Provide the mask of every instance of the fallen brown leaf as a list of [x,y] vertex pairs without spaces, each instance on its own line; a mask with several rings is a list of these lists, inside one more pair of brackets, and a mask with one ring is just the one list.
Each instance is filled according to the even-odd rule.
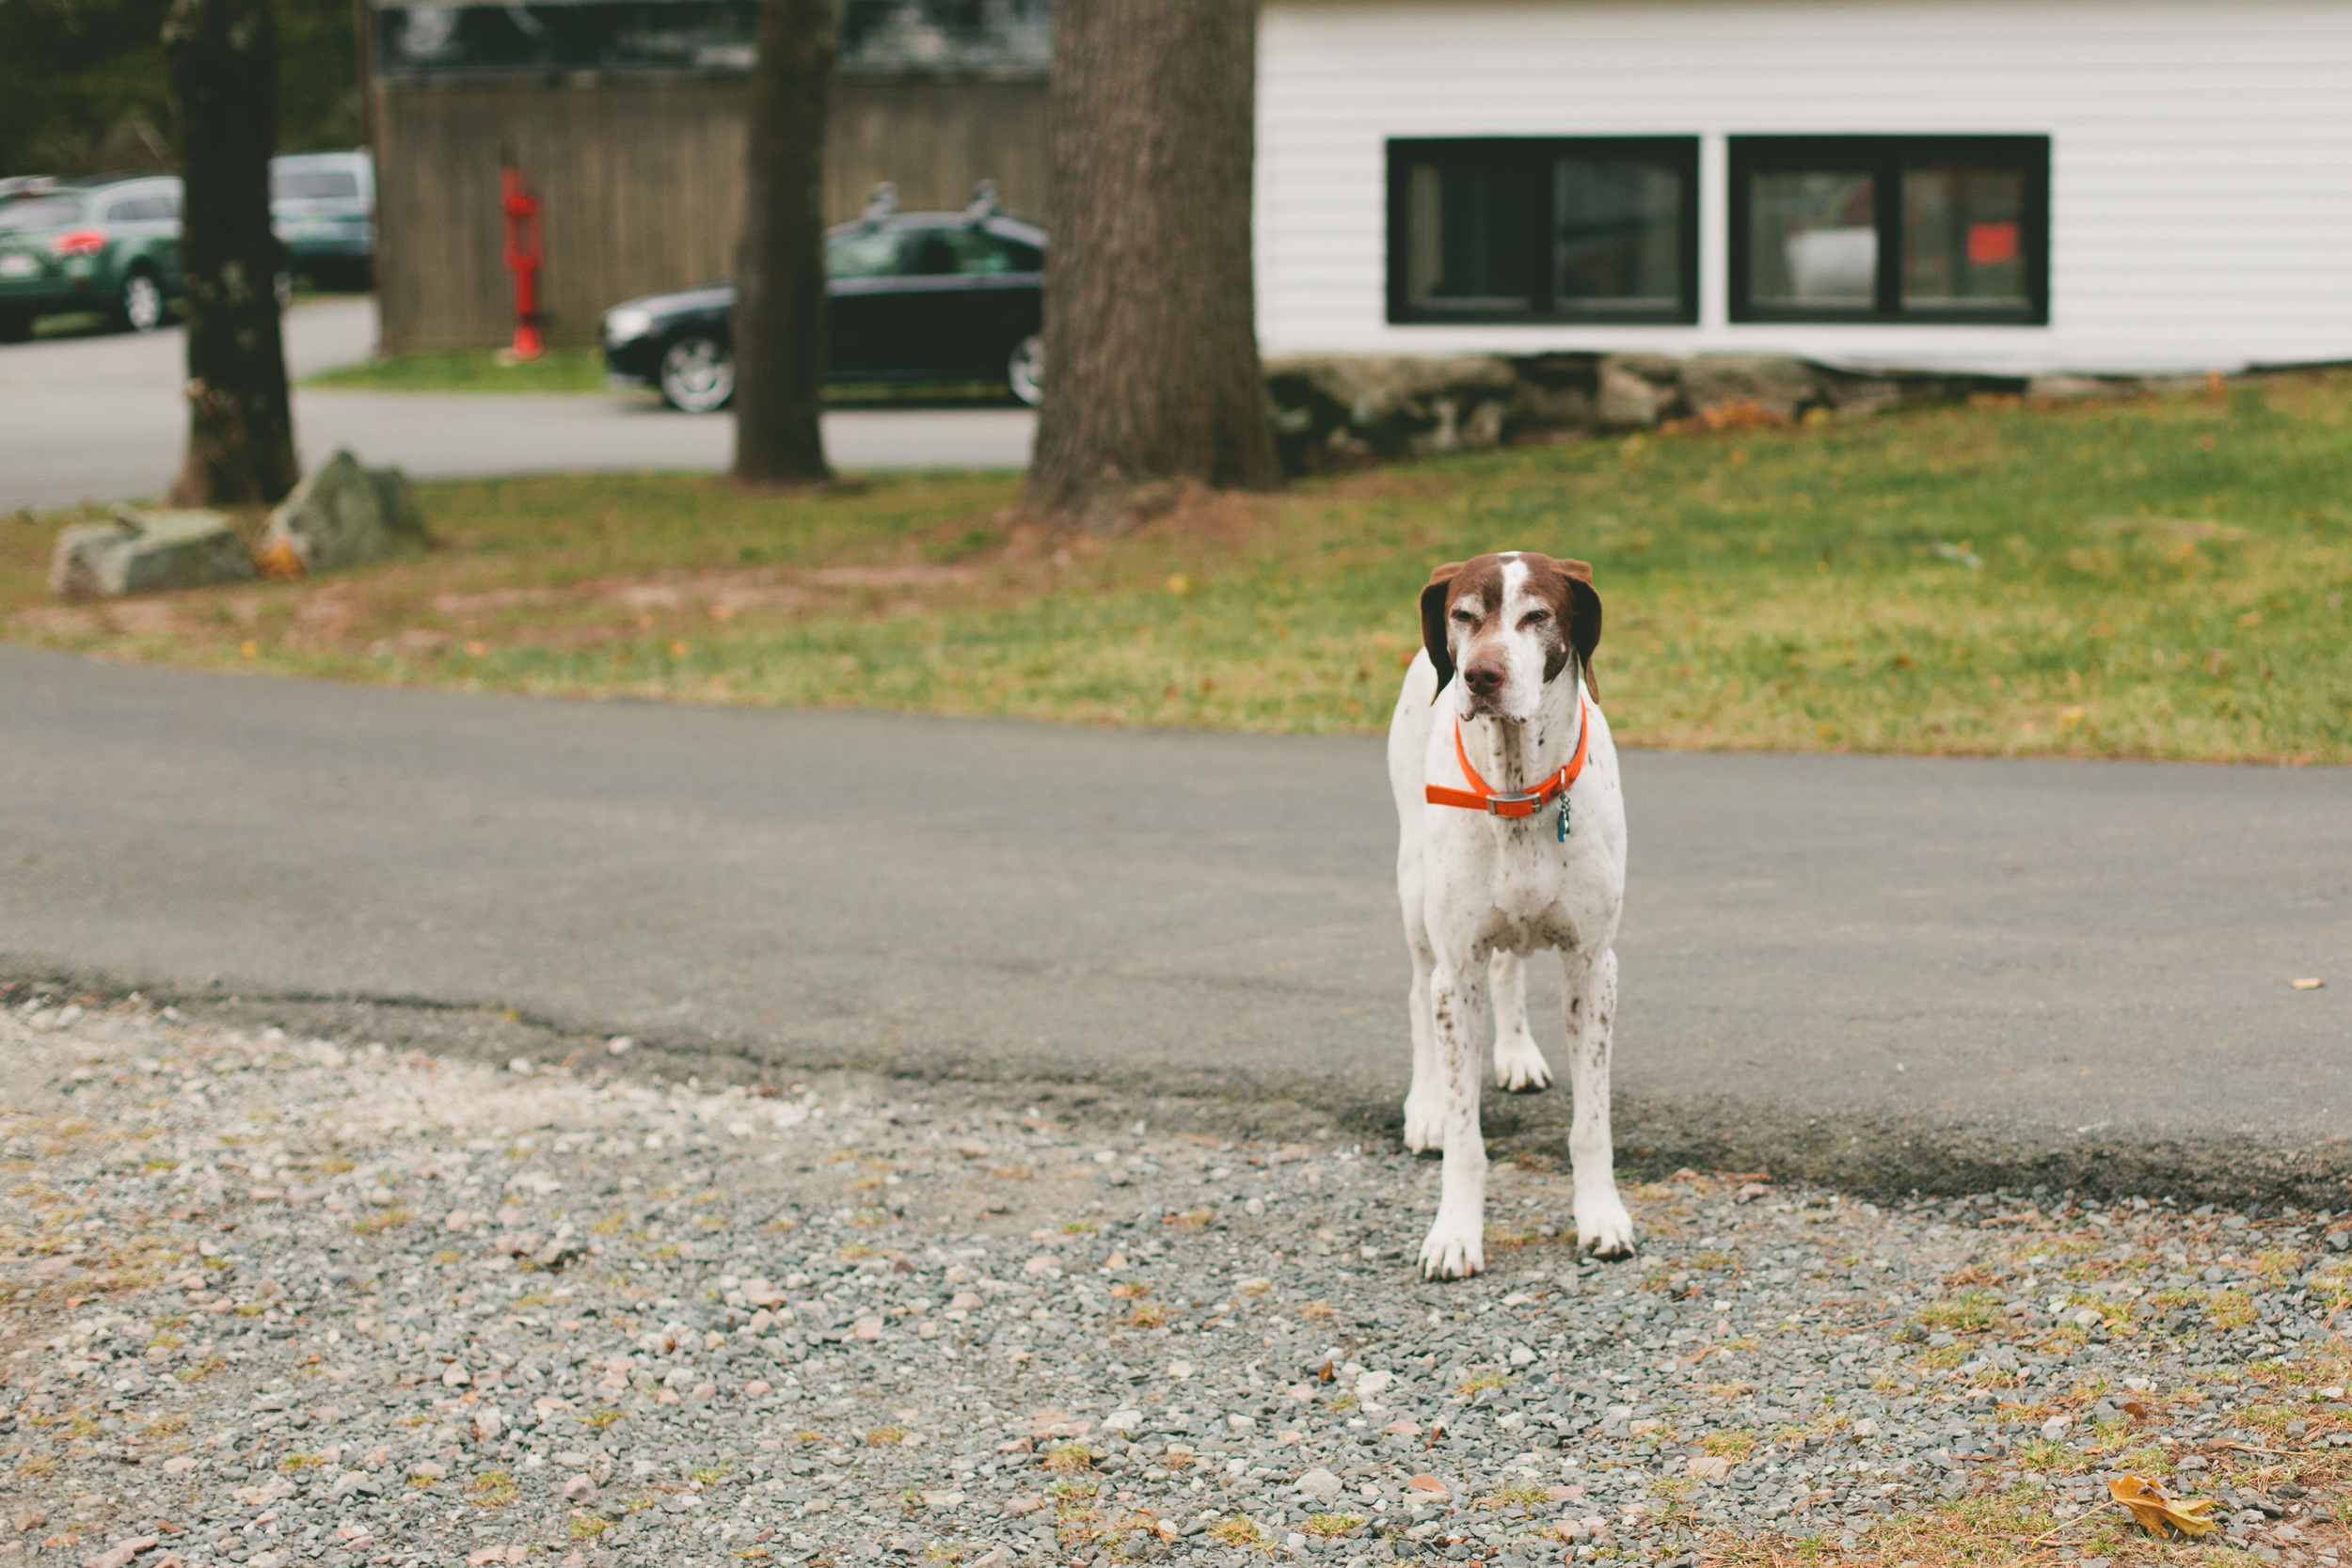
[[285,580],[298,579],[305,575],[305,563],[287,540],[279,539],[256,555],[255,563],[262,577],[271,579]]
[[2137,1475],[2125,1474],[2109,1481],[2110,1492],[2115,1500],[2127,1508],[2145,1530],[2159,1539],[2168,1539],[2166,1526],[2172,1526],[2190,1537],[2209,1533],[2219,1527],[2205,1515],[2217,1505],[2213,1499],[2173,1499],[2159,1484]]

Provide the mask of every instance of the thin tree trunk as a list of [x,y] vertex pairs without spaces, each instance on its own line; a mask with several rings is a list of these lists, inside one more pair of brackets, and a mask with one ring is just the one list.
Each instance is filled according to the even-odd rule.
[[275,281],[281,261],[270,223],[269,168],[277,130],[278,35],[271,0],[175,0],[162,31],[170,87],[179,117],[183,174],[183,237],[190,427],[186,455],[171,494],[176,505],[275,502],[298,480]]
[[1056,9],[1047,113],[1053,221],[1044,288],[1045,390],[1028,490],[1031,506],[1046,511],[1110,504],[1139,481],[1191,479],[1222,487],[1269,487],[1279,482],[1256,340],[1251,254],[1257,0],[1064,0]]
[[735,339],[736,479],[747,483],[813,483],[828,479],[819,419],[825,372],[822,182],[825,119],[836,47],[836,0],[766,0],[761,15],[750,104],[745,231],[738,268]]

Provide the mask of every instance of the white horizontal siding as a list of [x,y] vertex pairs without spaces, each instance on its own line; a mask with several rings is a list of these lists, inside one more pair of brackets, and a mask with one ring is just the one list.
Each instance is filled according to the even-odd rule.
[[[2352,5],[2335,0],[1265,0],[1261,26],[1256,242],[1260,331],[1264,351],[1442,354],[1591,349],[1790,352],[1837,363],[2007,372],[2186,372],[2263,362],[2352,358]],[[2042,328],[1730,325],[1724,319],[1723,138],[1733,134],[2045,134],[2053,137],[2051,324]],[[1702,135],[1702,322],[1687,328],[1386,325],[1385,142],[1393,135]]]

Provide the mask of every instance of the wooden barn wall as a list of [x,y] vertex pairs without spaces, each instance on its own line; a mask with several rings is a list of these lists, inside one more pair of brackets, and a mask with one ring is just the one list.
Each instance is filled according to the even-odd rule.
[[[741,222],[746,85],[737,80],[604,77],[569,82],[378,81],[378,278],[383,352],[500,344],[512,337],[512,289],[503,261],[499,175],[501,146],[511,148],[541,200],[545,260],[541,275],[543,330],[552,344],[593,344],[602,312],[624,298],[729,277]],[[849,77],[836,85],[830,127],[824,198],[830,221],[855,217],[877,181],[895,182],[904,209],[962,208],[979,178],[993,178],[1007,205],[1041,220],[1044,214],[1043,82],[1033,80]]]

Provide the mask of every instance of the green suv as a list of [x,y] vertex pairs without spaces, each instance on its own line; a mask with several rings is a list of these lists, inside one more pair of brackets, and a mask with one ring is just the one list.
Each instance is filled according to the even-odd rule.
[[181,180],[166,175],[87,181],[19,180],[0,182],[0,341],[22,341],[30,336],[36,317],[57,312],[104,311],[120,328],[149,333],[166,323],[167,302],[181,293]]

